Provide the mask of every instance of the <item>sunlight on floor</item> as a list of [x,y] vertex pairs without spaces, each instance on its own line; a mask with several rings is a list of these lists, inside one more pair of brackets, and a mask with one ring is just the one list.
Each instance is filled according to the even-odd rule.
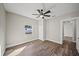
[[23,47],[22,47],[13,51],[13,52],[8,55],[9,56],[15,56],[22,52],[26,46],[25,46]]

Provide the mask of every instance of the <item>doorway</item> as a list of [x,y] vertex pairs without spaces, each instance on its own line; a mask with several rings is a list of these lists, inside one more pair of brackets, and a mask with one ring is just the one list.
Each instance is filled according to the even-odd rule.
[[74,40],[74,35],[73,37],[74,34],[73,30],[74,32],[74,23],[71,21],[65,21],[63,22],[64,28],[64,40],[73,42]]
[[76,20],[75,19],[67,20],[69,19],[62,21],[62,37],[61,35],[62,39],[62,44],[64,40],[65,40],[73,42],[76,42]]

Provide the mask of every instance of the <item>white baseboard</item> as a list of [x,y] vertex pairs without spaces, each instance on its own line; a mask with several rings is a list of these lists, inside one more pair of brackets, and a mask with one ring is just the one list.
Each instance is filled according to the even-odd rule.
[[45,39],[47,40],[60,44],[62,44],[62,40],[61,42],[53,40],[54,39],[48,40],[50,39]]
[[[34,40],[28,40],[30,41],[20,42],[20,43],[7,45],[6,48],[12,47],[18,45],[28,42],[32,41]],[[42,41],[47,40],[58,43],[58,44],[62,44],[62,42],[57,41],[50,39],[52,40],[47,39],[43,39]],[[35,40],[36,40],[36,39],[35,38]],[[40,38],[40,40],[41,40],[41,39]]]
[[3,56],[5,52],[6,47],[2,52],[1,56]]
[[[28,40],[30,41],[19,42],[19,43],[7,45],[6,48],[8,48],[18,45],[28,42],[32,41],[34,40]],[[36,40],[36,39],[35,38],[35,40]]]

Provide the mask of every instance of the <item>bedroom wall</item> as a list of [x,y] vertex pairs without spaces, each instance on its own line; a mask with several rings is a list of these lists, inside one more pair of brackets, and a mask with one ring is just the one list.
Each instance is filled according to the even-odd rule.
[[77,29],[76,34],[77,32],[76,36],[77,34],[76,39],[76,46],[79,53],[79,18],[77,18],[76,23],[76,31]]
[[52,20],[48,20],[46,26],[47,24],[46,31],[47,29],[46,34],[46,40],[49,40],[54,42],[62,44],[60,43],[62,43],[60,37],[60,21],[58,20],[54,21],[56,20],[52,19],[54,20],[50,19]]
[[41,19],[37,22],[39,22],[39,39],[44,41],[46,38],[46,20]]
[[3,5],[4,4],[0,4],[0,55],[3,55],[5,51],[5,41],[6,37],[5,35],[6,33],[6,29],[5,31],[6,28],[6,24],[5,26],[6,22],[6,21],[5,17],[6,19],[5,15],[5,11]]
[[[37,20],[32,19],[30,18],[19,15],[13,13],[7,12],[7,47],[9,47],[13,46],[27,42],[38,39],[38,24]],[[32,34],[25,34],[25,28],[24,30],[25,25],[29,25],[32,26]]]
[[39,38],[40,40],[44,40],[43,35],[44,37],[43,29],[44,25],[43,27],[43,20],[39,20],[38,23],[39,21],[39,27],[38,25],[39,29]]

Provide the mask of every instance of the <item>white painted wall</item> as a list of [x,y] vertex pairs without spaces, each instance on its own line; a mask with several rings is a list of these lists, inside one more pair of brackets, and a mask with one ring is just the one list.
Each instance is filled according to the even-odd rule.
[[47,27],[46,36],[46,40],[48,40],[58,43],[62,44],[62,42],[60,38],[60,20],[56,20],[52,19],[48,21],[47,20],[47,25],[46,29]]
[[79,53],[79,18],[77,18],[76,23],[76,46]]
[[5,41],[6,35],[5,37],[6,32],[5,30],[6,28],[6,24],[5,26],[6,22],[5,15],[5,11],[3,6],[4,5],[0,4],[0,55],[3,55],[5,51]]
[[45,39],[46,41],[46,20],[42,19],[41,19],[37,22],[39,22],[39,39],[44,41]]
[[[15,46],[16,45],[27,42],[37,39],[38,39],[38,21],[27,17],[22,16],[15,14],[7,12],[7,47]],[[33,31],[32,29],[32,34],[25,34],[25,27],[24,29],[25,25],[29,25],[32,26],[32,27]]]
[[43,35],[44,33],[43,37],[45,41],[46,40],[46,36],[47,28],[46,30],[47,26],[47,20],[45,18],[43,21],[43,27],[44,25],[43,30]]
[[39,22],[39,27],[38,25],[39,29],[39,39],[41,40],[45,39],[42,37],[44,36],[43,31],[43,20],[41,19],[37,22]]

